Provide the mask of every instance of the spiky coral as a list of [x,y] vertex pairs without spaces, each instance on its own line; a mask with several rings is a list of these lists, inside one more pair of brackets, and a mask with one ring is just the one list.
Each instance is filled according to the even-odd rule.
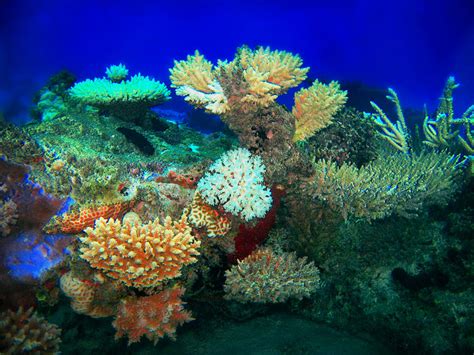
[[183,214],[187,215],[188,220],[195,228],[205,228],[208,237],[222,236],[226,235],[229,231],[231,227],[231,223],[228,218],[219,214],[219,212],[205,203],[199,191],[196,191],[191,204],[183,213]]
[[126,336],[129,338],[129,344],[136,342],[144,335],[155,344],[163,337],[167,336],[174,340],[177,327],[193,319],[190,312],[184,310],[181,298],[185,291],[183,288],[173,287],[175,288],[165,290],[157,294],[148,297],[130,298],[123,300],[117,314],[116,318],[112,324],[117,331],[115,337],[117,339]]
[[263,175],[265,172],[265,166],[259,156],[254,156],[246,149],[240,148],[226,153],[218,160],[210,166],[209,170],[199,182],[198,187],[199,192],[207,203],[213,206],[222,206],[224,210],[242,218],[247,221],[257,218],[265,217],[266,212],[271,208],[272,200],[270,190],[263,183]]
[[302,89],[295,94],[295,103],[292,112],[296,120],[296,130],[293,139],[295,141],[305,140],[321,129],[327,126],[331,123],[333,117],[343,106],[347,100],[347,92],[340,90],[340,86],[337,82],[333,81],[326,85],[316,80],[309,89]]
[[60,335],[61,331],[57,326],[49,323],[41,317],[33,313],[33,307],[25,311],[20,307],[17,312],[9,310],[0,314],[0,353],[5,354],[59,354]]
[[113,204],[92,206],[88,206],[80,208],[76,211],[68,212],[62,215],[54,217],[45,228],[45,231],[49,233],[57,233],[76,234],[81,232],[88,227],[92,227],[97,219],[101,218],[108,219],[110,218],[117,219],[122,217],[124,213],[128,211],[132,206],[133,202],[127,201]]
[[349,164],[343,164],[339,167],[333,162],[323,160],[314,164],[315,173],[307,187],[306,194],[330,209],[341,214],[344,219],[353,216],[370,220],[386,217],[393,213],[409,217],[416,214],[423,206],[435,204],[444,205],[458,188],[458,177],[459,170],[457,157],[444,153],[423,153],[419,155],[398,154],[382,156],[378,159],[359,169]]
[[[223,114],[230,110],[229,101],[239,101],[243,103],[266,107],[275,101],[276,97],[284,93],[290,88],[298,85],[305,79],[308,68],[301,68],[302,62],[299,56],[283,51],[272,51],[268,48],[260,48],[254,51],[244,46],[238,53],[232,62],[219,61],[217,68],[213,69],[211,64],[197,50],[194,56],[188,56],[186,61],[175,61],[174,67],[170,70],[171,74],[172,87],[177,88],[176,93],[181,96],[185,96],[187,101],[204,108],[215,114]],[[237,75],[242,84],[240,93],[235,97],[232,89],[223,85],[229,75]]]
[[80,249],[82,258],[88,261],[92,267],[101,270],[110,277],[119,280],[128,286],[141,287],[154,287],[164,280],[175,278],[181,275],[181,268],[185,265],[192,264],[198,260],[194,257],[199,255],[198,249],[201,241],[195,239],[191,234],[191,230],[184,216],[178,221],[172,221],[171,217],[166,218],[162,226],[158,218],[151,222],[144,224],[138,219],[128,219],[123,221],[111,219],[107,220],[101,218],[96,221],[94,228],[87,228],[84,232],[88,235],[81,238],[82,244]]
[[129,72],[125,65],[121,64],[117,64],[119,65],[113,65],[109,66],[106,70],[106,74],[109,79],[113,82],[119,82],[126,79],[128,75]]
[[288,253],[276,254],[269,248],[257,250],[226,272],[226,279],[224,287],[227,299],[234,300],[244,303],[248,302],[267,303],[275,303],[284,302],[290,298],[301,299],[308,296],[315,291],[319,284],[319,270],[315,267],[313,262],[307,263],[306,258],[297,258],[295,253]]

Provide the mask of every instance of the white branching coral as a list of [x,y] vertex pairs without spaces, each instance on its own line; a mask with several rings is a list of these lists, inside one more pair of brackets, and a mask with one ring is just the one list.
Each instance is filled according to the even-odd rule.
[[209,170],[198,183],[198,190],[206,202],[213,206],[222,206],[224,210],[247,221],[257,218],[264,217],[266,213],[270,208],[272,204],[272,199],[270,190],[263,184],[264,180],[265,167],[260,157],[252,155],[247,149],[240,148],[228,152],[210,166]]

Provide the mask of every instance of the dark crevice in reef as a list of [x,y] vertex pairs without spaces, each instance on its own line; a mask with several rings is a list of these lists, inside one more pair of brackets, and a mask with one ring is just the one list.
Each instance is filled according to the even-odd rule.
[[392,272],[392,278],[402,286],[411,291],[416,292],[428,287],[444,288],[448,284],[449,280],[448,276],[440,270],[437,267],[430,271],[424,271],[419,273],[415,275],[411,275],[406,271],[402,268],[395,268]]
[[151,156],[154,154],[154,148],[147,138],[135,130],[123,127],[118,127],[117,131],[123,134],[127,140],[129,142],[135,145],[144,155]]

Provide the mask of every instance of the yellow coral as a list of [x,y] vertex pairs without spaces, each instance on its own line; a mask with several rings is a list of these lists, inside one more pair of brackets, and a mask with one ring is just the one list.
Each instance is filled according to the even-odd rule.
[[198,106],[203,107],[210,112],[217,114],[223,114],[228,110],[227,99],[220,84],[214,77],[212,67],[212,63],[208,61],[196,50],[194,56],[188,55],[187,60],[177,61],[174,62],[174,67],[170,70],[171,74],[170,79],[172,83],[172,87],[176,88],[176,94],[180,96],[184,96],[186,101]]
[[316,80],[310,88],[302,89],[295,94],[295,103],[292,112],[296,120],[296,131],[293,140],[298,141],[304,140],[315,134],[316,132],[330,124],[334,115],[343,107],[347,100],[347,92],[341,90],[338,82],[332,81],[327,85],[323,84]]
[[201,241],[195,239],[191,234],[191,230],[184,215],[179,221],[172,221],[171,217],[166,217],[163,226],[158,219],[143,225],[139,219],[124,219],[123,223],[119,220],[109,219],[108,221],[102,218],[96,221],[94,228],[87,228],[84,232],[88,235],[82,238],[81,257],[89,262],[92,267],[102,270],[110,277],[119,280],[128,286],[139,287],[154,287],[164,280],[180,276],[182,267],[197,261],[195,256],[199,255],[198,249]]
[[302,62],[300,57],[285,51],[271,51],[269,47],[265,48],[260,48],[254,51],[244,47],[240,52],[239,59],[240,65],[243,70],[243,76],[249,86],[249,93],[243,97],[242,101],[260,104],[266,107],[275,100],[277,96],[285,92],[290,88],[299,85],[305,78],[309,68],[301,68]]

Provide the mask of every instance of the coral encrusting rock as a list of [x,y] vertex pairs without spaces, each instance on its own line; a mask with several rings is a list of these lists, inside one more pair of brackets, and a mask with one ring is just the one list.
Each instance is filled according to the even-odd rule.
[[157,294],[151,296],[125,299],[119,308],[117,316],[113,323],[114,327],[117,331],[115,336],[117,340],[125,335],[129,337],[129,343],[138,342],[143,335],[156,344],[162,338],[166,335],[174,340],[177,327],[185,323],[193,320],[191,313],[183,309],[183,304],[181,297],[185,291],[183,288],[176,287],[165,290]]
[[33,307],[25,311],[21,307],[15,312],[8,310],[0,314],[0,353],[5,354],[59,354],[60,335],[61,330],[55,325],[49,323],[35,313],[33,313]]

